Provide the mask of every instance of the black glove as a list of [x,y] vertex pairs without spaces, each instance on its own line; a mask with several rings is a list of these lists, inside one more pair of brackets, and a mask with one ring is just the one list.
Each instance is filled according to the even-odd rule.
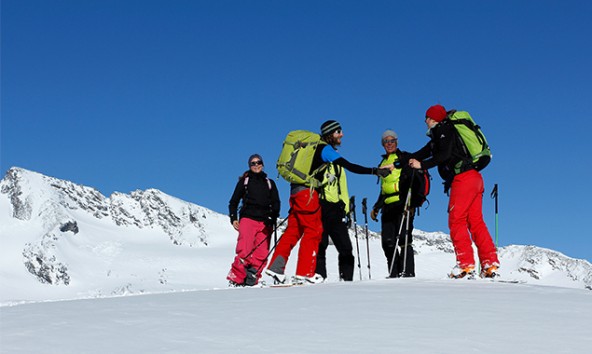
[[372,209],[371,213],[370,215],[372,220],[376,222],[378,221],[377,217],[378,213],[378,210],[376,209]]
[[378,168],[376,171],[376,175],[383,178],[387,177],[392,172],[388,169],[382,169]]

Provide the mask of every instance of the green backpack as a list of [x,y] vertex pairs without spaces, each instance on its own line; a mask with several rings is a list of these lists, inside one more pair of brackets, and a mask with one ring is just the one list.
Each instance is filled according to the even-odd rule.
[[457,174],[473,168],[479,171],[486,167],[491,160],[492,156],[490,148],[484,135],[481,130],[480,126],[476,124],[468,112],[464,111],[451,111],[448,115],[450,122],[452,122],[462,142],[462,146],[464,151],[464,155],[461,160],[455,166],[455,173]]
[[320,135],[306,130],[296,130],[288,133],[283,143],[282,150],[276,164],[278,172],[288,183],[302,184],[315,189],[323,184],[314,176],[326,167],[327,163],[322,165],[314,171],[310,171],[317,146],[327,144],[321,140]]

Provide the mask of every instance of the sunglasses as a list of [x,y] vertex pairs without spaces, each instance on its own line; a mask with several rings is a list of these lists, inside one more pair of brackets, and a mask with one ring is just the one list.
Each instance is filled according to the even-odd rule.
[[384,144],[393,144],[397,142],[397,139],[383,139],[382,142]]
[[258,161],[252,161],[250,162],[250,166],[264,165],[262,164],[264,163],[260,160],[256,160]]

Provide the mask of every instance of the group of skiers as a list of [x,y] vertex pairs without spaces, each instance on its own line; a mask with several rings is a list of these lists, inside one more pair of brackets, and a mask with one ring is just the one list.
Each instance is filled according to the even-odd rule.
[[319,183],[291,182],[290,187],[289,210],[286,229],[279,239],[266,269],[271,237],[279,216],[280,200],[276,185],[263,171],[264,164],[261,155],[255,154],[248,158],[249,169],[239,179],[229,203],[229,214],[232,225],[238,232],[236,255],[227,278],[232,286],[255,286],[259,281],[263,271],[277,283],[286,283],[285,268],[293,248],[300,242],[294,281],[298,283],[321,283],[327,276],[325,256],[330,237],[338,252],[339,278],[345,281],[353,281],[355,259],[346,221],[350,206],[345,169],[353,173],[379,176],[381,185],[380,194],[371,211],[371,217],[375,222],[381,213],[381,244],[386,257],[389,277],[415,277],[415,271],[412,238],[414,211],[410,204],[411,180],[421,172],[436,166],[450,196],[448,208],[450,233],[455,250],[457,263],[449,274],[450,278],[475,277],[475,268],[472,239],[478,250],[482,277],[496,277],[499,264],[496,249],[482,216],[483,180],[479,171],[481,167],[467,159],[467,152],[450,119],[456,111],[446,111],[442,105],[434,105],[427,110],[425,116],[430,141],[414,154],[399,150],[397,133],[389,129],[382,134],[381,141],[385,153],[379,167],[365,167],[350,162],[340,155],[337,149],[342,143],[343,131],[339,122],[330,119],[321,125],[319,143],[314,152],[308,173]]

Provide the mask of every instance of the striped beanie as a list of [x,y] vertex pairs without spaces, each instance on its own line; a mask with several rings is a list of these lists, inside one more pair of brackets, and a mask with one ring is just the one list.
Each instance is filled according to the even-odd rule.
[[332,133],[337,130],[341,130],[342,129],[340,124],[336,121],[332,120],[328,120],[321,125],[321,136],[324,136]]

